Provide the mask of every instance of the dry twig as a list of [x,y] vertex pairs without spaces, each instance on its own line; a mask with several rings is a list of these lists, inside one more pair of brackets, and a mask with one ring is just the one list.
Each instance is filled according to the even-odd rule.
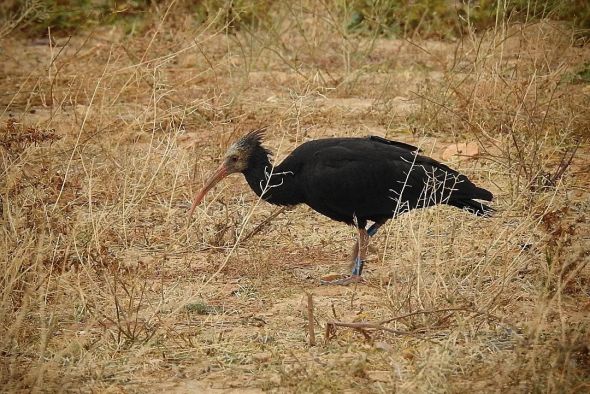
[[288,208],[288,206],[284,206],[276,209],[275,210],[272,214],[259,224],[245,236],[244,237],[242,241],[244,242],[246,241],[262,230],[267,225],[276,217],[283,212]]
[[[361,333],[368,341],[373,341],[367,330],[382,331],[397,335],[415,335],[417,332],[394,330],[384,325],[397,320],[399,320],[421,314],[432,314],[444,312],[465,311],[472,311],[463,307],[456,307],[454,308],[447,308],[435,310],[425,310],[417,311],[403,315],[379,321],[375,323],[371,322],[344,322],[334,321],[326,323],[325,338],[326,343],[336,334],[336,327],[343,327],[352,328]],[[443,320],[447,320],[450,315],[444,318]]]
[[311,346],[315,346],[316,344],[315,338],[314,323],[314,313],[313,298],[313,294],[311,293],[307,293],[307,311],[308,323],[309,345]]

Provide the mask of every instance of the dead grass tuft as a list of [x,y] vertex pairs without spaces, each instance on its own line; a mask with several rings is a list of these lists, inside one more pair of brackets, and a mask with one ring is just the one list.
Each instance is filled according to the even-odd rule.
[[9,156],[16,156],[23,152],[28,145],[36,145],[47,141],[52,142],[60,138],[57,134],[56,136],[54,129],[48,130],[43,130],[30,126],[25,129],[21,127],[17,129],[16,121],[13,119],[9,119],[6,123],[6,127],[0,130],[0,146],[2,146]]

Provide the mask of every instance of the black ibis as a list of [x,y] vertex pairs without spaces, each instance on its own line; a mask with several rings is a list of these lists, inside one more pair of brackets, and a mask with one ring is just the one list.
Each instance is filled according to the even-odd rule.
[[[421,155],[419,149],[411,145],[374,136],[362,138],[327,138],[305,142],[299,146],[277,166],[273,166],[269,158],[272,154],[261,144],[265,129],[258,129],[250,132],[231,145],[225,155],[222,162],[203,187],[195,196],[189,215],[190,216],[209,190],[225,177],[233,173],[242,173],[252,190],[263,199],[272,204],[286,206],[306,204],[316,211],[334,220],[355,226],[358,230],[358,238],[353,250],[353,266],[351,275],[328,283],[345,284],[360,281],[369,240],[386,221],[412,209],[444,204],[463,209],[480,216],[489,215],[494,210],[476,200],[492,201],[492,193],[475,185],[466,176],[431,158]],[[367,228],[369,220],[373,224]]]

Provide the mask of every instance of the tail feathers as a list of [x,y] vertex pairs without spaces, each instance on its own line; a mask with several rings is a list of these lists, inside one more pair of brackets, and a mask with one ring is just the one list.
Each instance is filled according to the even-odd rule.
[[[464,199],[466,200],[451,201],[449,204],[458,208],[463,209],[478,216],[489,217],[493,215],[496,211],[495,209],[480,202],[472,199]],[[477,197],[483,199],[483,197]],[[486,191],[487,193],[492,194]],[[486,189],[480,189],[485,190]]]
[[477,187],[474,188],[476,189],[472,191],[472,195],[470,197],[473,199],[478,199],[486,201],[492,201],[494,196],[491,192],[483,188]]

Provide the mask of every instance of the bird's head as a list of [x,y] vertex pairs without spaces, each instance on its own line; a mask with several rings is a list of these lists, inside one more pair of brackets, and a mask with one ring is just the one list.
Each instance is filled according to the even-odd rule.
[[220,165],[209,178],[202,189],[195,195],[191,209],[188,216],[191,217],[194,210],[201,202],[208,191],[224,178],[233,173],[243,173],[250,166],[250,161],[257,149],[261,149],[267,154],[266,150],[261,145],[261,141],[264,135],[266,128],[261,128],[250,132],[232,144],[226,152]]

